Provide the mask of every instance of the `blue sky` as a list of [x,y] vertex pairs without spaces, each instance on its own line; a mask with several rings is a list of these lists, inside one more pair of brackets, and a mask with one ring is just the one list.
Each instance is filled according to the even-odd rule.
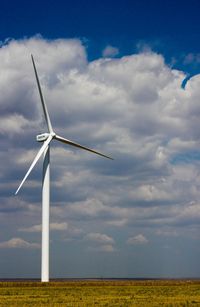
[[199,242],[200,200],[200,153],[199,148],[200,84],[199,1],[111,1],[70,1],[52,1],[32,2],[22,1],[14,2],[2,1],[0,9],[0,68],[0,135],[1,139],[0,152],[1,163],[0,170],[0,278],[40,278],[41,182],[42,161],[40,161],[16,197],[14,193],[39,148],[39,144],[35,142],[35,135],[46,130],[41,114],[41,108],[29,53],[34,54],[44,94],[55,131],[63,136],[111,155],[116,159],[110,161],[54,143],[51,152],[52,168],[50,268],[50,277],[199,277],[200,273],[199,266],[200,247]]
[[199,4],[198,0],[192,0],[189,4],[185,1],[173,1],[169,0],[163,3],[161,0],[145,1],[83,1],[74,1],[72,2],[59,0],[55,1],[30,2],[20,0],[18,3],[5,1],[1,2],[0,22],[1,30],[0,38],[3,40],[9,37],[20,38],[25,36],[29,37],[39,33],[46,38],[52,39],[61,37],[76,38],[82,38],[87,42],[89,55],[92,58],[100,56],[101,50],[107,44],[117,45],[120,49],[122,54],[132,53],[135,49],[139,42],[146,44],[150,44],[154,50],[161,52],[169,59],[172,57],[180,57],[189,53],[197,53],[199,50],[199,24],[198,20]]

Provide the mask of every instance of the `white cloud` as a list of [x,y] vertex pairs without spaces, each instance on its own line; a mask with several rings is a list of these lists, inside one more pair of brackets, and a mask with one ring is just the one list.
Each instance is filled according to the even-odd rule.
[[10,116],[0,118],[0,132],[1,134],[5,134],[6,136],[10,134],[10,133],[14,133],[15,134],[23,132],[23,128],[24,130],[28,124],[29,123],[27,119],[26,119],[22,116],[18,114],[14,114],[12,115],[8,115]]
[[13,249],[18,248],[31,249],[35,249],[40,248],[40,245],[37,243],[29,243],[29,242],[24,240],[20,238],[13,238],[9,240],[4,242],[0,242],[0,248],[11,248]]
[[121,219],[119,220],[110,220],[106,223],[109,225],[118,227],[122,227],[126,225],[128,221],[128,219]]
[[[68,229],[68,224],[65,222],[61,223],[50,223],[50,230],[55,231],[64,231]],[[34,225],[30,227],[24,228],[19,229],[19,231],[28,232],[41,232],[42,228],[42,225],[40,224],[36,225]]]
[[102,53],[103,57],[113,57],[119,54],[119,49],[110,45],[106,46]]
[[146,237],[142,234],[139,234],[133,237],[131,237],[127,240],[127,244],[131,245],[144,244],[148,243],[148,241]]
[[102,244],[114,244],[114,242],[113,238],[105,234],[97,233],[90,233],[86,235],[85,238],[87,240],[95,242]]
[[100,201],[98,199],[92,198],[93,199],[88,199],[82,202],[77,202],[69,205],[68,208],[72,213],[76,213],[80,215],[89,216],[93,217],[97,216],[102,212],[107,210],[106,206]]
[[108,253],[113,252],[115,251],[115,247],[113,246],[115,243],[114,239],[111,237],[105,234],[99,233],[87,233],[89,234],[85,235],[84,240],[88,241],[94,244],[93,246],[89,246],[87,249],[90,251],[99,252],[104,252]]
[[68,223],[64,222],[62,223],[50,223],[50,230],[59,231],[64,231],[68,229]]
[[39,225],[34,225],[30,227],[22,228],[19,229],[19,231],[28,232],[41,232],[42,228],[40,223]]
[[[153,228],[155,234],[163,224],[167,227],[167,233],[177,233],[177,228],[183,226],[187,228],[194,227],[197,233],[200,219],[199,210],[200,191],[199,186],[200,177],[199,173],[200,109],[199,99],[200,95],[200,75],[193,76],[182,89],[181,85],[186,76],[182,71],[172,69],[166,65],[163,57],[147,49],[142,53],[113,59],[102,58],[91,62],[87,62],[85,49],[79,40],[45,40],[39,36],[29,39],[12,41],[0,49],[1,74],[0,79],[1,142],[0,159],[4,162],[0,164],[1,191],[0,214],[1,221],[18,218],[18,225],[12,224],[13,229],[22,227],[24,231],[35,232],[41,228],[36,222],[40,216],[41,169],[36,168],[27,181],[22,193],[16,198],[11,197],[25,171],[25,163],[29,164],[36,152],[35,135],[46,130],[46,126],[42,126],[41,107],[29,53],[34,54],[43,91],[55,131],[63,136],[111,155],[116,160],[108,161],[94,155],[52,142],[51,161],[52,195],[51,212],[56,221],[53,227],[70,233],[71,227],[63,223],[63,218],[75,225],[85,233],[99,233],[100,228],[109,233],[110,228],[121,227],[120,231],[127,233],[129,227],[133,227],[133,233],[139,230],[134,227]],[[87,241],[93,244],[113,246],[113,239],[104,238],[99,234],[99,242]],[[28,216],[31,227],[23,227],[20,221],[27,221]],[[132,242],[143,239],[132,237]]]

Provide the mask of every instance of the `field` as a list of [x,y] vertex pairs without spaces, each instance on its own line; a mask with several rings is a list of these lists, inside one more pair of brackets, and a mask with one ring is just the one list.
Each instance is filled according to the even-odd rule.
[[49,283],[44,283],[29,281],[16,281],[10,282],[6,281],[0,282],[0,306],[65,306],[69,307],[88,306],[121,306],[200,306],[200,280],[147,280],[143,281],[127,280],[70,280],[68,281],[52,281]]

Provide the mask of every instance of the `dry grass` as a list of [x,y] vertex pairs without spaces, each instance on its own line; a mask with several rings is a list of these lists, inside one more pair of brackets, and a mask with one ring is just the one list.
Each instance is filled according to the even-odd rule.
[[88,306],[116,306],[120,307],[125,306],[200,306],[200,281],[182,280],[160,280],[150,281],[110,280],[79,280],[75,281],[53,281],[49,283],[31,282],[0,282],[0,306],[65,306],[69,307]]

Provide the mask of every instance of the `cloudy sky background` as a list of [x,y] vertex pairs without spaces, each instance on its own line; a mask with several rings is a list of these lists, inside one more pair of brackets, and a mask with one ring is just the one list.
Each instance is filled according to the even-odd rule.
[[[198,28],[191,24],[189,29],[183,38],[180,23],[183,14],[178,7],[171,9],[169,0],[160,28],[157,33],[154,18],[160,23],[161,1],[155,1],[155,11],[146,6],[146,1],[141,5],[127,1],[122,7],[122,27],[119,34],[117,21],[120,17],[120,7],[102,6],[100,11],[91,8],[87,14],[94,12],[82,28],[83,14],[78,6],[62,7],[66,18],[57,18],[53,26],[49,21],[53,6],[51,1],[45,24],[40,13],[37,25],[31,18],[26,24],[27,8],[23,2],[21,15],[12,13],[10,4],[4,6],[0,55],[0,159],[0,274],[1,278],[40,278],[41,204],[41,188],[42,160],[38,164],[16,197],[14,193],[41,145],[35,141],[35,136],[46,129],[31,61],[30,54],[34,55],[43,91],[55,132],[62,136],[110,155],[115,159],[111,161],[64,145],[55,141],[51,143],[51,160],[50,277],[199,277],[200,235],[199,231],[200,215],[200,77],[198,73],[200,64],[199,45],[194,45]],[[64,25],[69,27],[68,14],[70,10],[77,13],[75,32],[63,33],[60,28]],[[152,21],[146,33],[147,22],[140,27],[139,19],[134,17],[143,11]],[[172,17],[168,32],[164,22],[176,11],[178,18]],[[116,18],[116,30],[113,21],[107,20],[112,7]],[[15,27],[3,25],[4,20],[20,23]],[[188,18],[197,10],[188,8]],[[130,27],[130,32],[124,31],[125,24]],[[175,36],[180,43],[172,44]],[[136,28],[137,37],[131,31]],[[72,30],[74,24],[69,16]],[[104,33],[99,24],[104,25]],[[102,17],[104,12],[105,19],[103,24]],[[99,28],[102,33],[98,38]],[[42,7],[43,15],[46,7]]]

